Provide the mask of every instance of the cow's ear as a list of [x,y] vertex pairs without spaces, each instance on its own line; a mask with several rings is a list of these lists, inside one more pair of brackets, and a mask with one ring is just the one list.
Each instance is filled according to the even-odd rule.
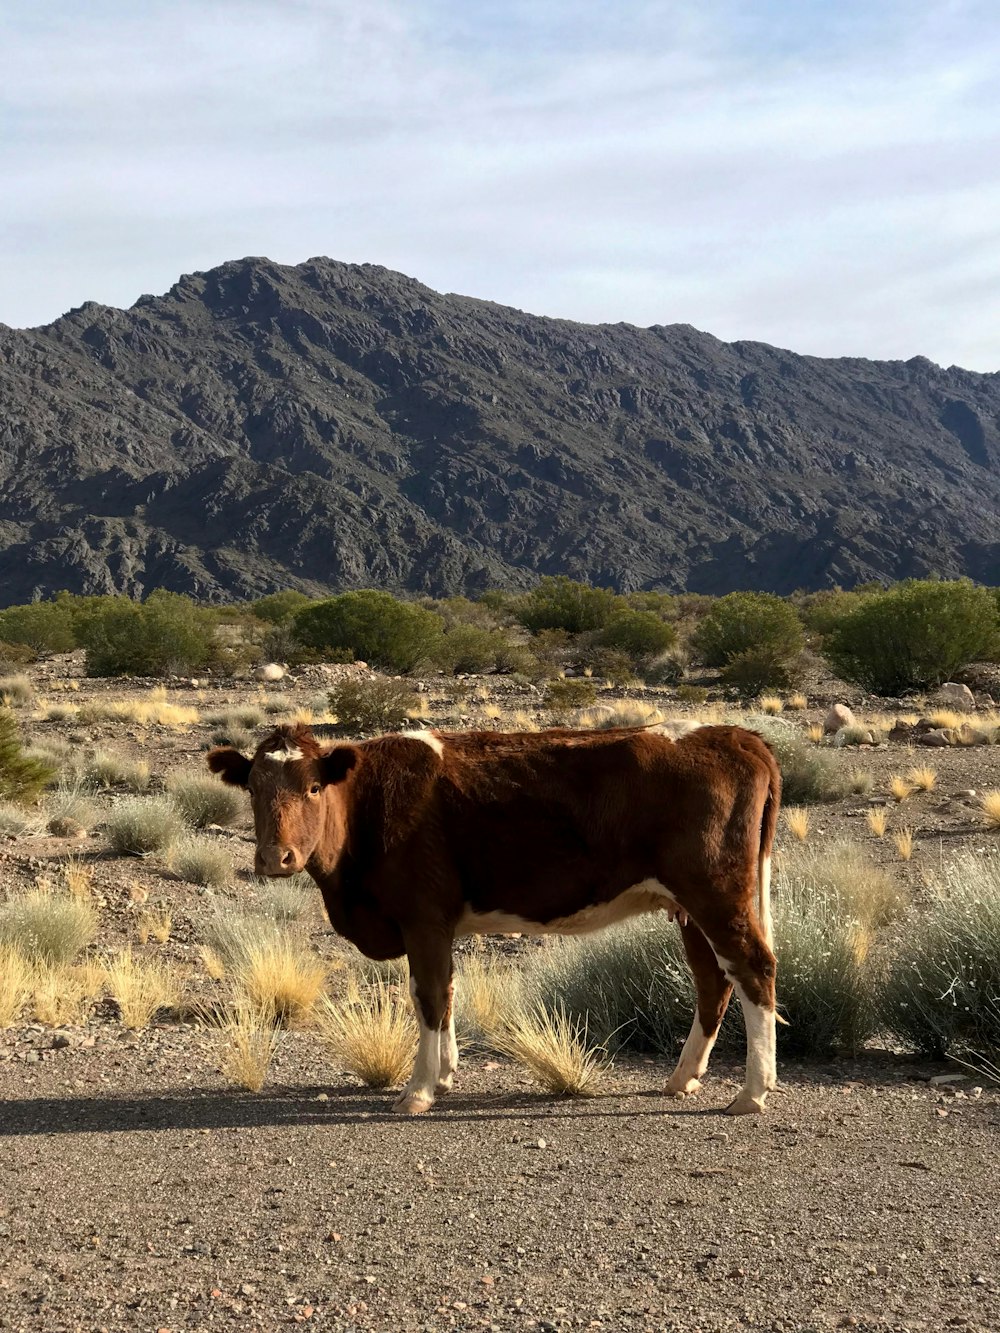
[[233,747],[220,747],[210,751],[206,757],[206,761],[212,772],[220,775],[224,783],[243,788],[247,787],[253,762]]
[[320,777],[324,785],[331,785],[341,782],[356,765],[359,757],[357,750],[349,745],[339,745],[319,757],[318,762]]

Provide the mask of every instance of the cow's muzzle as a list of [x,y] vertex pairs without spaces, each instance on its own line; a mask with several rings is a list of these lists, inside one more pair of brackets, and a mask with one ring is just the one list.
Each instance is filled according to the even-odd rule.
[[294,847],[278,844],[265,847],[258,847],[255,854],[255,870],[258,875],[269,877],[287,877],[295,874],[304,869],[305,860],[301,853]]

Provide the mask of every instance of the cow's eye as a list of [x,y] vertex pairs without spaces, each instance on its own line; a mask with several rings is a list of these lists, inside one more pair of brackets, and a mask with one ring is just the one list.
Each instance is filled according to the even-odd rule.
[[309,794],[314,797],[319,795],[321,791],[321,784],[317,783],[313,783],[309,789]]

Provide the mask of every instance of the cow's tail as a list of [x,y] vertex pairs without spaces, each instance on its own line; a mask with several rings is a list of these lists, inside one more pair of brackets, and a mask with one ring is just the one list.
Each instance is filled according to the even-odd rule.
[[758,866],[758,917],[768,948],[773,948],[773,930],[770,899],[771,869],[771,859],[781,798],[781,777],[779,768],[772,755],[768,780],[768,791],[762,814]]

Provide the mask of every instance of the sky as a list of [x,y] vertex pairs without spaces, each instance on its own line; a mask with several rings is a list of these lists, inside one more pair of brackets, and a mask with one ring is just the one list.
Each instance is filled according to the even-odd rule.
[[250,254],[294,264],[317,255],[396,268],[441,291],[461,292],[541,314],[590,322],[689,323],[727,340],[753,338],[805,353],[905,359],[919,354],[945,365],[1000,372],[1000,6],[993,0],[340,0],[10,0],[0,8],[0,319],[16,327],[45,323],[88,299],[119,307],[170,287],[180,275]]

